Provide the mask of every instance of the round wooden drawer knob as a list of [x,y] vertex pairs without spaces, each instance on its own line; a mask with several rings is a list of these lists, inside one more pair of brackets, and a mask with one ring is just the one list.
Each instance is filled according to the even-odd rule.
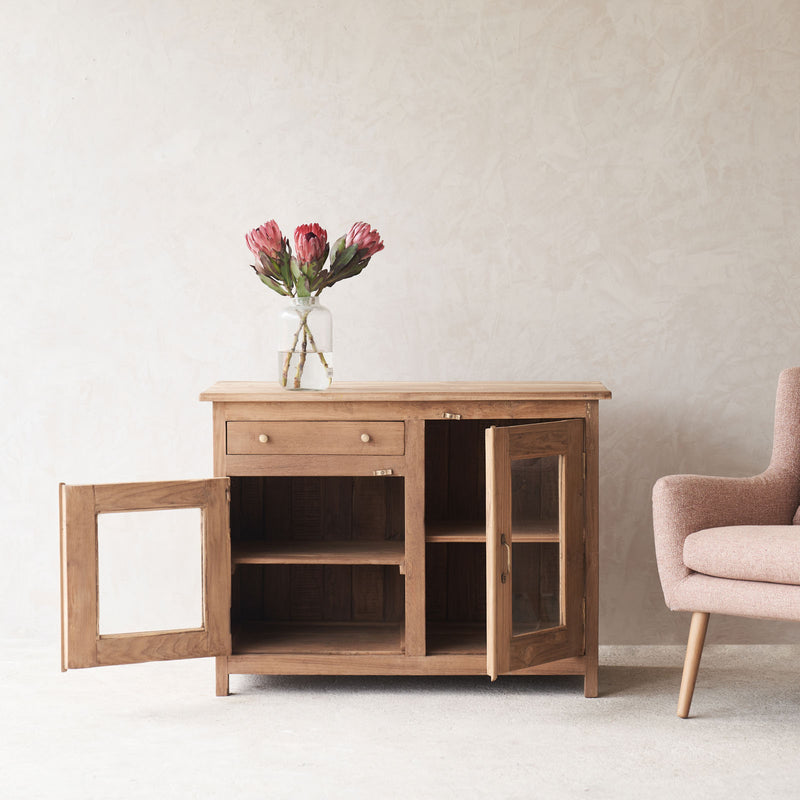
[[267,443],[269,440],[269,436],[266,434],[260,434],[258,437],[259,442],[263,443]]
[[360,438],[362,442],[367,443],[370,441],[370,435],[366,433],[362,433],[364,434],[361,434]]

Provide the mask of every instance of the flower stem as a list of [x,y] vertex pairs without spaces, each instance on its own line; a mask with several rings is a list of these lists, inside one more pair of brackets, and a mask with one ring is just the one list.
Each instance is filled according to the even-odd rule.
[[324,356],[323,352],[318,350],[313,336],[307,324],[308,323],[304,323],[310,345],[313,351],[317,353],[323,366],[327,371],[329,367],[326,360]]
[[301,329],[306,325],[306,318],[303,318],[294,335],[291,347],[287,353],[285,358],[281,376],[281,386],[286,386],[288,381],[288,373],[292,355],[296,349]]
[[294,380],[294,388],[297,389],[301,388],[301,379],[305,364],[307,351],[308,339],[307,333],[308,329],[304,319],[304,321],[302,325],[304,332],[301,355],[298,361],[297,368]]
[[286,387],[288,382],[288,376],[292,357],[296,353],[301,331],[303,332],[303,339],[293,383],[293,389],[301,389],[301,382],[307,356],[308,347],[319,356],[322,365],[327,372],[329,366],[323,353],[317,349],[316,343],[307,321],[308,312],[300,316],[300,324],[294,334],[290,350],[286,353],[281,374],[281,386]]

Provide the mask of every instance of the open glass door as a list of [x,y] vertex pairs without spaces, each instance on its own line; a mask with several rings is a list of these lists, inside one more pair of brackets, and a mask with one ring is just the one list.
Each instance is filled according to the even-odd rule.
[[229,478],[203,480],[102,485],[60,486],[62,606],[62,669],[230,654],[230,546],[228,496]]
[[584,578],[583,505],[583,419],[504,427],[492,427],[486,430],[487,508],[487,670],[494,681],[496,675],[582,654],[584,646],[583,597]]

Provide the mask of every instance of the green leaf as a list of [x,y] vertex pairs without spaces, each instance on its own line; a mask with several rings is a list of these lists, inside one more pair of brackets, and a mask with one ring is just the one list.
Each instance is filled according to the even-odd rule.
[[321,270],[310,284],[310,291],[319,293],[325,287],[330,276],[330,272],[327,270]]
[[309,288],[308,279],[304,276],[301,275],[299,279],[296,280],[295,284],[296,292],[298,297],[309,297],[311,293]]
[[276,260],[262,252],[259,252],[259,258],[262,265],[267,272],[276,279],[281,279],[280,267]]
[[359,261],[355,261],[351,263],[345,268],[339,271],[334,277],[334,282],[335,282],[356,276],[366,267],[370,259],[368,258]]
[[317,262],[313,262],[309,263],[303,263],[299,264],[299,268],[301,273],[305,276],[308,281],[313,281],[318,273]]
[[270,277],[259,274],[260,280],[267,286],[274,291],[284,296],[289,296],[290,294],[285,288]]
[[281,261],[281,276],[288,289],[291,289],[294,284],[294,272],[293,265],[296,261],[290,256],[288,256]]
[[302,297],[306,297],[310,296],[309,283],[308,278],[304,272],[305,265],[301,264],[293,257],[290,262],[290,267],[297,296]]
[[335,258],[345,247],[346,236],[344,235],[336,240],[333,245],[332,250],[332,258]]
[[[357,252],[357,245],[353,244],[348,247],[342,247],[334,252],[331,262],[332,271],[335,273],[346,268],[351,262]],[[344,242],[344,238],[340,241]]]

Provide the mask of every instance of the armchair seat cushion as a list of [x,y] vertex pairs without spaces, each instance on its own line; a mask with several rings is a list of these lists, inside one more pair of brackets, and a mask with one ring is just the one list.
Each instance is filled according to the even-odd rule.
[[706,529],[686,536],[683,548],[683,560],[686,567],[696,572],[716,577],[738,580],[800,585],[800,527],[793,525],[741,525]]

